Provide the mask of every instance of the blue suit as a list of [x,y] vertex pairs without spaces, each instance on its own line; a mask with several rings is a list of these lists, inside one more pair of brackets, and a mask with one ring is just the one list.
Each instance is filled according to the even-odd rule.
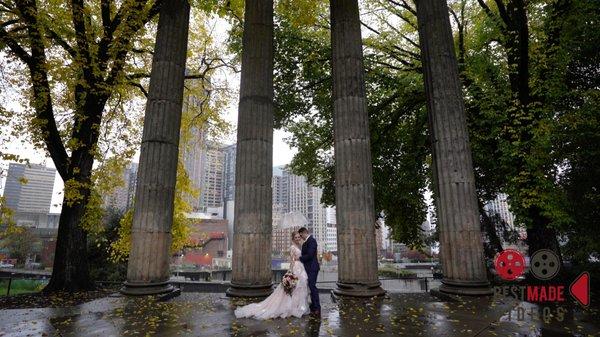
[[310,307],[311,311],[321,310],[318,292],[316,285],[317,276],[320,268],[317,256],[317,242],[311,234],[303,244],[302,247],[300,260],[303,264],[305,268],[308,278],[308,286],[310,290],[311,303]]

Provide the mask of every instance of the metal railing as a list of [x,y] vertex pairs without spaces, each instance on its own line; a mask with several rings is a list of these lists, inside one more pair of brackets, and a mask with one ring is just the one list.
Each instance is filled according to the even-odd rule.
[[[437,278],[431,277],[416,277],[412,278],[400,277],[397,278],[393,277],[381,277],[378,281],[398,281],[400,280],[408,282],[414,281],[415,282],[419,282],[420,290],[426,292],[428,292],[431,287],[430,283]],[[48,279],[44,278],[38,277],[32,277],[28,278],[8,276],[10,277],[0,277],[0,281],[7,281],[7,287],[6,294],[0,294],[0,296],[7,295],[5,296],[10,296],[11,288],[15,280],[43,281]],[[119,288],[124,282],[116,281],[104,281],[100,280],[95,283],[99,285],[110,288]],[[281,277],[283,274],[283,270],[275,272],[274,269],[273,282],[280,282]],[[338,280],[322,280],[317,282],[318,285],[334,285]],[[211,280],[219,281],[217,278]],[[222,281],[226,281],[224,276]],[[210,281],[210,280],[206,280],[203,282]]]
[[[29,281],[47,281],[47,278],[43,277],[24,277],[4,276],[0,276],[0,281],[7,281],[7,286],[6,293],[4,294],[0,294],[0,296],[10,296],[11,290],[14,284],[13,280],[14,281],[24,280]],[[34,292],[36,291],[31,291]]]

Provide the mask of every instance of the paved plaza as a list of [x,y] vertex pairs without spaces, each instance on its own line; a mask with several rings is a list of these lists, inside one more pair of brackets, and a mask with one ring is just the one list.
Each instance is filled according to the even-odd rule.
[[537,317],[543,313],[537,306],[520,302],[507,298],[496,300],[489,298],[469,298],[462,302],[445,302],[426,293],[416,294],[389,294],[385,299],[353,300],[335,300],[326,294],[321,294],[323,315],[320,321],[308,317],[262,321],[234,318],[233,311],[239,300],[233,300],[220,293],[184,293],[180,296],[166,302],[158,302],[152,298],[127,298],[116,294],[73,307],[63,308],[16,309],[0,311],[0,336],[102,336],[315,336],[462,336],[600,336],[600,315],[594,311],[569,310],[559,323],[557,315],[547,316],[552,322],[545,323]]

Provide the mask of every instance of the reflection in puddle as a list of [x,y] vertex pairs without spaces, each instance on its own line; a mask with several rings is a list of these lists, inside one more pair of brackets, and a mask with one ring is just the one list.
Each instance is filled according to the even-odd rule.
[[[306,317],[261,321],[250,319],[235,319],[233,312],[238,302],[219,294],[185,293],[169,302],[158,302],[150,298],[107,298],[74,307],[53,309],[7,310],[0,311],[0,336],[46,335],[51,336],[98,336],[102,337],[119,336],[207,336],[211,337],[230,336],[365,336],[459,336],[583,336],[594,335],[599,331],[598,312],[577,310],[575,314],[566,315],[562,324],[544,322],[531,315],[519,315],[517,305],[539,313],[539,307],[531,304],[508,300],[494,301],[487,299],[468,299],[463,302],[442,302],[427,294],[388,294],[387,298],[372,298],[362,299],[342,298],[335,302],[327,295],[321,295],[323,318],[319,320]],[[515,321],[516,316],[524,319]]]

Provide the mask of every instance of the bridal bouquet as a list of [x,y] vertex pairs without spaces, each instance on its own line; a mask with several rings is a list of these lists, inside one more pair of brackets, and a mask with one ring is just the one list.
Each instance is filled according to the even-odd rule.
[[293,291],[295,288],[298,282],[298,277],[291,272],[287,272],[283,277],[281,283],[285,292],[289,295],[291,296]]

